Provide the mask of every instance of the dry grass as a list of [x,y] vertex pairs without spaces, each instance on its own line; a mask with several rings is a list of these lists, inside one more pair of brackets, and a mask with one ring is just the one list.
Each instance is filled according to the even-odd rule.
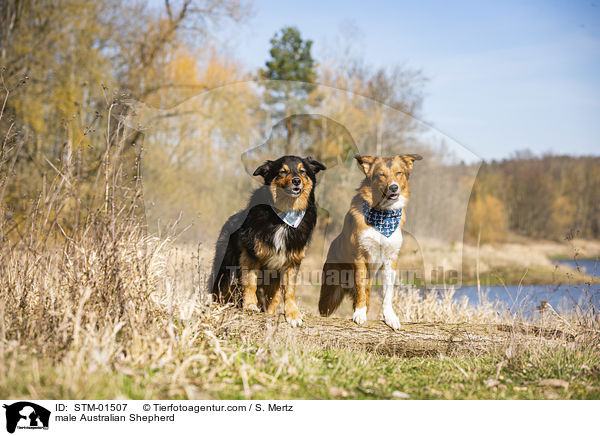
[[[517,398],[562,397],[563,391],[533,388],[531,379],[525,379],[514,391],[498,389],[507,370],[513,379],[534,364],[543,369],[546,378],[565,378],[553,373],[557,353],[566,354],[555,366],[574,365],[569,380],[584,370],[586,383],[580,387],[583,398],[595,394],[598,365],[597,336],[564,337],[565,328],[578,330],[574,325],[546,320],[546,333],[533,329],[524,334],[517,319],[504,318],[492,302],[473,309],[466,301],[456,303],[449,289],[441,299],[409,288],[401,291],[396,301],[398,313],[405,323],[402,332],[394,335],[381,322],[371,321],[364,333],[346,321],[307,317],[307,326],[300,330],[289,329],[280,317],[267,317],[260,328],[250,328],[262,317],[248,317],[226,307],[208,306],[199,265],[207,266],[202,250],[187,250],[124,227],[118,241],[108,241],[98,235],[71,242],[66,249],[38,253],[5,245],[1,253],[1,332],[0,395],[6,397],[59,398],[292,398],[391,398],[394,390],[408,391],[413,398],[500,398],[504,395]],[[413,387],[405,378],[408,370],[421,374],[427,367],[437,375],[448,372],[448,381],[436,383],[432,375]],[[397,334],[399,347],[369,346],[368,338],[379,336],[393,342]],[[461,336],[465,346],[449,353],[448,340],[455,341]],[[478,325],[505,326],[508,330],[484,329]],[[419,358],[423,368],[410,363]],[[426,348],[422,344],[431,336]]]
[[[354,340],[368,338],[348,322],[314,320],[312,328],[325,322],[319,335],[312,334],[310,316],[301,332],[290,329],[277,316],[266,321],[270,327],[252,331],[237,311],[208,305],[205,293],[199,290],[203,280],[198,275],[198,262],[206,265],[204,257],[170,246],[168,241],[124,231],[122,240],[109,244],[101,239],[87,238],[72,244],[69,249],[37,254],[28,250],[2,250],[0,309],[2,315],[0,345],[3,358],[0,364],[0,394],[4,397],[63,398],[164,398],[303,397],[391,398],[393,389],[408,390],[400,370],[423,371],[403,358],[418,349],[416,338],[422,337],[428,324],[428,334],[435,336],[456,328],[448,322],[461,323],[476,353],[457,354],[449,361],[430,353],[426,364],[437,371],[450,371],[456,361],[474,384],[486,384],[500,363],[507,368],[542,361],[541,368],[559,351],[580,355],[579,368],[595,371],[597,360],[585,353],[594,345],[590,337],[567,340],[555,335],[551,341],[535,333],[526,341],[512,320],[502,320],[493,304],[474,309],[465,302],[455,303],[449,290],[442,299],[425,296],[412,289],[403,290],[397,300],[399,314],[406,323],[400,335],[405,350],[382,354],[383,347],[351,349]],[[475,347],[474,335],[486,337],[479,329],[469,329],[470,324],[500,324],[510,321],[508,333],[490,335],[492,341],[503,339],[490,348]],[[498,397],[493,384],[479,395],[463,380],[448,384],[448,392],[465,385],[457,394],[466,397]],[[434,398],[446,395],[440,384],[427,391],[421,386],[413,386],[412,397]],[[371,333],[386,329],[380,322],[371,321]],[[446,339],[441,336],[435,340],[440,351],[444,352]],[[516,390],[518,398],[529,392]],[[468,365],[479,368],[472,375]],[[383,366],[388,371],[381,382]],[[435,381],[422,382],[430,388]]]

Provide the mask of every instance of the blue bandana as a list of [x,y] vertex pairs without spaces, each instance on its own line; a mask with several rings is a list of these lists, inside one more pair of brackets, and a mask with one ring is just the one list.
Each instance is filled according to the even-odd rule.
[[393,234],[399,225],[402,214],[402,209],[394,210],[381,210],[370,207],[366,201],[363,201],[363,212],[367,224],[375,228],[379,232],[388,237]]

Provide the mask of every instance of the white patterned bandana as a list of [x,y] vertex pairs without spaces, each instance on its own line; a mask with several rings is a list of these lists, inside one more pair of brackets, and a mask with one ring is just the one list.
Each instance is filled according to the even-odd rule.
[[285,223],[294,228],[297,228],[300,224],[305,214],[305,210],[299,211],[291,210],[279,212],[272,206],[271,206],[274,211]]
[[402,209],[394,210],[382,210],[371,208],[367,202],[363,200],[363,212],[367,224],[371,226],[388,238],[392,235],[399,225],[402,214]]

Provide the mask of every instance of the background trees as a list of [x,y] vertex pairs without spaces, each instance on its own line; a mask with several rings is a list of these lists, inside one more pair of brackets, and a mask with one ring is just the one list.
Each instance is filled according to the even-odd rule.
[[[3,217],[10,217],[12,229],[48,191],[48,186],[58,175],[68,194],[61,226],[65,233],[72,227],[80,202],[96,207],[99,171],[113,158],[124,181],[135,183],[138,160],[144,148],[147,198],[165,204],[162,220],[176,219],[178,210],[188,206],[205,227],[217,226],[231,210],[217,207],[224,197],[232,199],[232,208],[244,201],[250,175],[240,173],[240,156],[270,138],[269,146],[252,159],[272,158],[274,154],[294,152],[313,154],[327,162],[332,169],[327,172],[328,188],[336,197],[328,206],[332,217],[343,216],[347,205],[338,199],[355,188],[359,175],[350,156],[356,151],[387,155],[403,150],[425,154],[421,167],[436,168],[425,180],[415,180],[414,189],[420,193],[435,193],[421,203],[413,203],[412,216],[438,236],[448,229],[430,210],[436,209],[461,221],[464,216],[450,196],[472,197],[465,231],[469,240],[500,241],[515,235],[560,239],[569,234],[600,238],[600,174],[598,158],[536,157],[524,152],[504,161],[485,164],[480,170],[474,191],[461,177],[470,166],[446,162],[444,149],[423,141],[424,126],[419,122],[426,78],[422,72],[401,66],[374,69],[348,49],[336,50],[316,62],[312,42],[293,27],[284,27],[273,36],[264,69],[258,72],[264,86],[230,85],[258,77],[210,41],[212,32],[225,21],[243,23],[251,7],[237,0],[186,0],[157,2],[70,0],[0,0],[0,104],[4,104],[0,121],[0,197]],[[133,115],[132,101],[142,102],[155,110],[143,130],[122,121]],[[313,110],[331,114],[331,118],[311,115],[289,116],[293,113],[313,114]]]
[[[38,1],[2,0],[0,4],[0,63],[4,87],[3,98],[9,94],[0,124],[0,137],[5,138],[2,154],[4,159],[16,158],[11,177],[6,179],[4,197],[10,204],[11,215],[16,219],[27,212],[31,198],[37,198],[45,183],[53,179],[58,171],[68,180],[72,175],[82,182],[81,189],[71,195],[83,200],[92,198],[97,171],[113,141],[123,145],[120,155],[123,171],[134,174],[134,162],[140,146],[152,142],[140,131],[133,131],[117,120],[128,117],[130,100],[141,101],[158,108],[171,108],[204,90],[242,79],[244,72],[235,62],[217,51],[210,43],[210,31],[224,21],[242,22],[247,15],[250,5],[244,1],[185,0],[160,2],[69,0],[42,0]],[[174,148],[181,156],[184,145],[164,148],[174,161]],[[168,112],[156,112],[173,119],[179,114],[179,108]],[[188,106],[186,110],[199,113],[201,108]]]
[[467,227],[469,240],[475,241],[480,227],[483,240],[496,241],[506,239],[509,233],[535,238],[545,238],[561,240],[575,236],[599,239],[600,201],[600,158],[593,157],[547,156],[537,157],[525,152],[503,161],[484,164],[480,169],[472,195]]

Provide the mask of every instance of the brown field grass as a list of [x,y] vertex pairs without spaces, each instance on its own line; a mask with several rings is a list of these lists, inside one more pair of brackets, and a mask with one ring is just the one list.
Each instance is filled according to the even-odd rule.
[[[584,323],[574,318],[550,316],[523,330],[522,320],[501,315],[493,302],[475,309],[464,302],[454,302],[449,291],[444,298],[425,297],[411,288],[402,289],[395,302],[404,325],[400,333],[393,333],[380,322],[372,320],[364,332],[346,320],[317,318],[305,295],[299,306],[308,313],[306,326],[299,330],[289,329],[280,315],[266,318],[257,328],[251,328],[262,316],[248,316],[227,307],[209,306],[203,282],[211,251],[204,249],[189,250],[172,244],[169,240],[146,236],[133,224],[124,224],[114,234],[101,223],[98,228],[90,227],[80,240],[71,240],[64,249],[34,251],[22,245],[4,244],[0,253],[1,318],[0,333],[0,397],[62,398],[392,398],[394,389],[410,390],[412,398],[578,398],[596,398],[600,365],[598,357],[598,322]],[[524,380],[521,385],[507,386],[500,377],[513,379],[535,364],[544,371],[539,380],[565,379],[564,373],[556,372],[562,365],[570,365],[567,380],[575,390],[538,387],[536,380]],[[423,367],[412,365],[417,358],[437,375],[422,379],[418,385],[408,387],[406,378],[410,373],[421,374]],[[369,346],[368,337],[396,342],[395,347]],[[462,344],[448,349],[448,341]],[[448,380],[434,380],[446,372]],[[582,373],[581,384],[572,382]],[[353,382],[340,385],[342,378]],[[565,356],[556,361],[558,352]]]

